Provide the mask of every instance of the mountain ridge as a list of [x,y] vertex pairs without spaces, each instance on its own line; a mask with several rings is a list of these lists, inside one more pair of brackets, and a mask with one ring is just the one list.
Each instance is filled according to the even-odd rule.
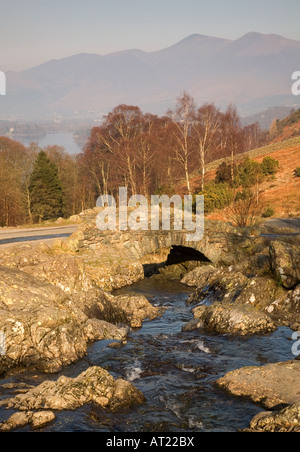
[[161,114],[174,105],[177,97],[184,91],[189,92],[199,104],[206,102],[215,102],[221,109],[230,103],[235,103],[243,116],[254,114],[265,108],[288,105],[293,106],[300,105],[300,98],[291,95],[291,74],[299,68],[295,65],[300,59],[300,41],[291,40],[276,34],[263,34],[255,32],[250,32],[235,40],[208,36],[194,33],[166,48],[149,52],[138,49],[128,49],[104,55],[81,53],[58,59],[54,59],[20,72],[7,72],[7,95],[0,100],[0,113],[3,120],[15,115],[44,117],[58,113],[64,116],[73,116],[77,110],[81,116],[96,115],[109,111],[121,103],[135,104],[152,113]]

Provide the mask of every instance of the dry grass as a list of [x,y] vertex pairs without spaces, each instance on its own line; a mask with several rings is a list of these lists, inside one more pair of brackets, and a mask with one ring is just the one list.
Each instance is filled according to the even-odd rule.
[[[259,162],[266,156],[270,156],[279,161],[279,169],[275,179],[266,180],[260,187],[260,193],[261,200],[267,208],[268,205],[273,208],[276,217],[300,216],[300,178],[294,177],[294,171],[296,167],[300,166],[300,137],[296,137],[279,143],[272,144],[268,146],[251,151],[248,153],[238,157],[238,161],[242,161],[247,156]],[[207,181],[213,180],[215,176],[215,172],[221,161],[216,161],[211,164],[210,169],[207,175]],[[226,219],[226,210],[215,212],[208,216],[211,219],[223,220]]]

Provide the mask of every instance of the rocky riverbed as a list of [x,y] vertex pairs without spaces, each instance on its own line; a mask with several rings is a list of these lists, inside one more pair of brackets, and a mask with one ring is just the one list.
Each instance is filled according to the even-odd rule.
[[[6,248],[0,251],[0,331],[5,342],[0,359],[0,373],[3,377],[26,368],[53,375],[85,357],[89,344],[109,339],[115,341],[115,347],[122,347],[126,342],[129,331],[141,327],[145,321],[159,318],[164,312],[163,307],[153,305],[144,295],[136,294],[111,295],[112,290],[133,284],[143,279],[145,266],[160,262],[171,249],[154,250],[142,258],[128,241],[113,240],[109,237],[99,240],[94,227],[86,224],[66,240],[55,240],[51,246],[42,243]],[[259,230],[229,230],[230,238],[223,237],[222,242],[230,240],[232,245],[225,256],[223,250],[215,262],[205,260],[178,264],[165,268],[161,264],[155,267],[159,278],[180,279],[182,284],[193,289],[186,305],[187,312],[192,311],[193,318],[184,324],[182,333],[195,332],[236,337],[250,337],[270,334],[281,327],[287,327],[296,332],[300,330],[300,247],[297,237],[271,240],[261,237]],[[38,429],[55,419],[55,412],[61,410],[73,410],[85,404],[96,404],[109,411],[144,403],[144,395],[125,379],[115,379],[105,370],[95,365],[75,378],[61,377],[55,381],[51,378],[36,387],[22,388],[22,394],[1,400],[1,405],[17,411],[1,424],[1,428],[6,431],[27,424]],[[246,397],[268,410],[253,420],[249,426],[249,431],[298,431],[300,423],[299,400],[299,384],[300,360],[290,360],[272,365],[237,369],[218,379],[215,383],[219,388],[235,397]]]

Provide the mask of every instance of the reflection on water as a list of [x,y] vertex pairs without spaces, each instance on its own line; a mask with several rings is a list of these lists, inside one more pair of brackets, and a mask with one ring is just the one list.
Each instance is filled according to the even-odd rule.
[[35,136],[28,137],[16,136],[16,138],[12,137],[20,142],[25,146],[29,146],[33,142],[37,143],[41,148],[48,146],[56,145],[64,147],[66,151],[70,154],[78,154],[82,152],[81,147],[74,141],[74,137],[72,132],[56,132],[58,133],[47,134],[43,136],[33,137]]
[[[85,359],[63,370],[60,374],[74,377],[90,366],[96,365],[105,368],[115,377],[129,379],[146,397],[146,403],[128,411],[120,413],[109,413],[100,408],[88,406],[73,412],[57,413],[57,421],[44,431],[152,432],[234,432],[247,427],[253,416],[261,410],[249,401],[232,397],[219,390],[213,383],[227,372],[244,366],[259,365],[292,359],[290,338],[292,333],[288,328],[280,328],[272,335],[247,338],[234,338],[221,335],[208,335],[198,331],[182,332],[182,326],[193,317],[185,302],[192,290],[178,283],[146,279],[131,287],[120,290],[118,294],[126,292],[145,294],[153,304],[166,307],[164,314],[153,321],[147,321],[141,329],[132,331],[126,345],[120,349],[106,347],[112,341],[102,341],[92,344]],[[27,373],[14,378],[37,385],[44,379],[57,379],[58,375],[47,377],[37,374]],[[0,419],[6,419],[11,414],[0,410]]]

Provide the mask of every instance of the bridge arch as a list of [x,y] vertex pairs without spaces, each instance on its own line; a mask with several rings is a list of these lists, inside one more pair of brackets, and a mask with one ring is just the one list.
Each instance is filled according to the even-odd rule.
[[197,258],[194,260],[201,260],[215,264],[219,262],[227,251],[226,243],[222,243],[224,239],[217,241],[213,237],[208,234],[205,234],[201,241],[197,242],[188,241],[186,237],[187,233],[183,231],[144,231],[133,234],[132,232],[122,234],[123,245],[129,252],[130,250],[132,256],[144,263],[151,263],[152,258],[154,263],[157,255],[164,254],[166,258],[170,253],[172,249],[174,250],[192,254]]

